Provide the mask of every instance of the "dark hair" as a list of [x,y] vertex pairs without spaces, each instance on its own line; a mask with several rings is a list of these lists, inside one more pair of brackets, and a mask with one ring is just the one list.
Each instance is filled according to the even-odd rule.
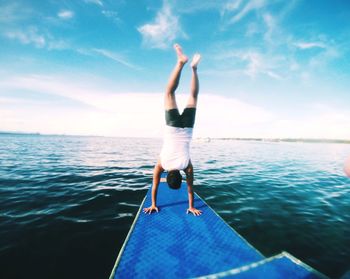
[[181,186],[182,181],[182,177],[179,170],[172,170],[168,172],[167,178],[167,182],[170,188],[175,190],[180,188]]

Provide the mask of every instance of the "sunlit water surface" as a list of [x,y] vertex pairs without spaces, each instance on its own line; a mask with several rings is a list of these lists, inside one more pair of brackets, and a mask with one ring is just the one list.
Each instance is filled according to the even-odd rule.
[[[155,139],[108,138],[100,137],[26,136],[4,135],[0,137],[0,278],[107,278],[143,198],[152,180],[152,169],[160,149],[161,140]],[[285,250],[330,277],[338,277],[350,268],[350,180],[343,175],[342,166],[346,156],[350,155],[350,145],[338,144],[265,142],[213,140],[209,142],[194,141],[192,145],[192,159],[195,169],[195,191],[203,198],[233,227],[267,257]]]

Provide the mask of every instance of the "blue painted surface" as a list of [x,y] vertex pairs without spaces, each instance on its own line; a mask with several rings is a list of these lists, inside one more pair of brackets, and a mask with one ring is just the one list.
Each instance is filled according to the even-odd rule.
[[[170,190],[166,183],[160,183],[158,190],[158,197],[157,202],[160,212],[149,215],[141,213],[126,245],[114,274],[114,278],[186,278],[215,273],[241,266],[263,259],[262,255],[252,247],[230,227],[210,208],[196,195],[195,200],[195,207],[202,210],[203,214],[199,218],[185,212],[188,207],[187,186],[183,183],[180,190]],[[151,205],[151,188],[147,194],[144,207]]]
[[[185,212],[188,207],[187,185],[183,182],[180,190],[171,190],[165,182],[161,182],[158,189],[157,205],[160,213],[147,214],[141,213],[137,216],[117,260],[115,267],[112,272],[111,278],[191,278],[196,277],[223,278],[311,278],[327,278],[304,264],[297,264],[292,256],[285,252],[273,258],[266,259],[216,214],[199,196],[195,194],[195,208],[203,210],[203,215],[196,217]],[[141,207],[147,207],[151,205],[151,187]]]
[[281,279],[279,278],[288,279],[288,278],[295,279],[312,279],[327,278],[321,274],[315,273],[311,270],[306,268],[305,266],[299,265],[292,261],[289,257],[285,256],[281,256],[276,258],[261,265],[254,267],[250,268],[247,270],[243,270],[238,273],[230,275],[224,276],[226,278],[245,279],[249,279],[253,278],[258,279],[267,279],[265,278],[274,279]]

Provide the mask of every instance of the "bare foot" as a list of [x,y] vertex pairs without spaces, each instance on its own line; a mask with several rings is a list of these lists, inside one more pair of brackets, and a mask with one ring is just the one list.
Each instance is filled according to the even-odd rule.
[[191,64],[191,67],[195,69],[196,69],[198,64],[199,64],[201,57],[202,56],[198,53],[196,53],[193,57]]
[[180,45],[179,44],[175,44],[174,47],[175,50],[178,58],[178,62],[183,63],[181,64],[185,64],[188,60],[188,57],[184,54]]

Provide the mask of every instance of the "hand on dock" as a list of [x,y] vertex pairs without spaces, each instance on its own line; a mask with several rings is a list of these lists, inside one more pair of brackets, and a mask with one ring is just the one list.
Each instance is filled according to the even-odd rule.
[[198,216],[202,214],[202,211],[195,208],[188,208],[186,213],[189,214],[187,213],[191,213],[195,216]]
[[150,206],[152,207],[145,208],[144,207],[143,212],[147,214],[147,213],[150,214],[153,212],[151,211],[159,212],[158,207],[154,206]]

